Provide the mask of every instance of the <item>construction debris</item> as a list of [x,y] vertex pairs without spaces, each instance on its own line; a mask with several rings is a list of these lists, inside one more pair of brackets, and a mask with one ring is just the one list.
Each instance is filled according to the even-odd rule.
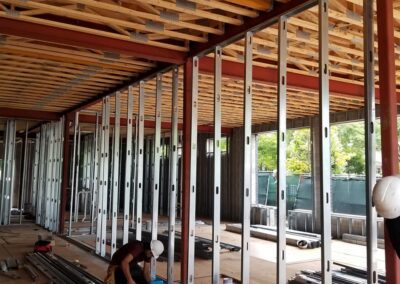
[[[343,267],[332,271],[332,284],[363,284],[367,283],[367,273],[365,270],[338,263],[333,264]],[[301,270],[299,274],[298,272],[295,277],[291,278],[288,282],[290,284],[319,284],[322,280],[320,271],[306,270]],[[386,279],[384,275],[378,274],[378,284],[386,284]]]
[[55,283],[76,284],[99,284],[104,283],[100,280],[69,261],[57,255],[53,255],[46,253],[30,253],[26,255],[26,259],[33,265],[47,276],[51,281]]
[[[288,245],[296,246],[303,249],[307,248],[309,249],[313,248],[317,248],[321,246],[321,239],[319,234],[316,234],[287,229],[286,232],[286,240]],[[276,241],[277,235],[276,229],[277,228],[263,225],[252,225],[250,228],[250,236],[271,241]],[[226,230],[232,232],[237,233],[241,233],[242,229],[241,228],[241,224],[226,224]]]

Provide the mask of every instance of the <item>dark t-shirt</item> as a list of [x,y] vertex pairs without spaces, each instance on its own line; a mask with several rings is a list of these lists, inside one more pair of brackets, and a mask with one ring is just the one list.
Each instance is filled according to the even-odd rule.
[[151,258],[146,258],[145,252],[146,250],[150,250],[150,244],[147,242],[143,242],[134,240],[124,245],[119,249],[116,251],[112,257],[110,264],[116,265],[120,265],[124,258],[130,253],[133,257],[132,263],[137,263],[142,261],[149,262],[150,262]]

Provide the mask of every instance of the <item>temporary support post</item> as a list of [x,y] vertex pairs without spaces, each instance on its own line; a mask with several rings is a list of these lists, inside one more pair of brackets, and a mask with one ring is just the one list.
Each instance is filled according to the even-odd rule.
[[328,51],[329,53],[328,44],[328,7],[329,0],[319,0],[319,79],[320,83],[319,98],[320,122],[320,163],[321,183],[320,187],[321,191],[321,226],[322,230],[321,235],[322,244],[321,253],[321,263],[322,283],[329,284],[332,282],[331,264],[331,201],[330,194],[331,190],[330,185],[330,180],[331,176],[330,169],[330,132],[329,103],[329,73],[328,68],[329,64]]
[[245,284],[250,284],[250,260],[249,253],[250,231],[250,208],[251,202],[250,198],[251,180],[251,134],[252,112],[252,60],[253,36],[252,32],[247,32],[245,39],[245,55],[244,72],[245,76],[244,81],[244,95],[243,93],[244,105],[243,113],[244,121],[244,141],[243,159],[244,163],[243,182],[243,196],[242,200],[243,204],[242,213],[243,218],[242,221],[242,240],[241,242],[242,248],[241,259],[242,257],[241,268],[241,282]]
[[173,272],[174,264],[175,242],[175,227],[176,209],[177,187],[177,173],[178,151],[178,87],[179,83],[178,79],[179,71],[177,67],[174,67],[172,75],[172,110],[171,108],[172,124],[170,142],[170,165],[169,188],[169,218],[168,259],[168,263],[167,274],[168,284],[174,284],[174,276]]
[[286,81],[287,82],[286,74],[287,64],[287,18],[283,15],[279,21],[279,43],[278,47],[279,51],[278,58],[278,131],[277,139],[278,149],[278,182],[278,189],[277,193],[278,207],[278,214],[277,227],[278,231],[277,252],[277,283],[283,284],[287,282],[286,275],[286,195],[286,132],[287,106]]
[[220,228],[221,186],[221,150],[220,146],[221,140],[221,92],[222,62],[222,51],[221,47],[217,46],[214,52],[215,65],[214,68],[214,170],[213,205],[213,229],[212,227],[213,234],[212,238],[213,242],[212,277],[212,284],[218,284],[220,281]]
[[105,109],[105,115],[103,115],[102,120],[104,120],[104,153],[103,151],[104,157],[103,173],[102,202],[102,208],[101,229],[101,239],[100,254],[103,258],[106,254],[107,220],[108,192],[109,168],[109,136],[110,114],[110,97],[108,96],[104,99]]
[[99,116],[97,112],[96,115],[96,120],[94,136],[92,147],[93,151],[92,156],[93,157],[91,169],[92,171],[91,177],[92,175],[91,184],[91,198],[92,202],[91,206],[91,219],[90,234],[93,234],[94,230],[94,226],[95,216],[97,216],[97,210],[98,206],[97,204],[98,194],[99,172],[98,170],[99,166],[99,141],[98,143],[99,137]]
[[367,277],[368,283],[374,284],[378,282],[377,271],[377,214],[375,209],[372,204],[372,194],[373,188],[376,182],[376,156],[375,151],[376,147],[375,120],[375,95],[374,48],[374,21],[373,0],[364,0],[363,7],[364,37],[364,64],[365,116],[365,149],[366,171],[366,219],[367,241]]
[[[155,128],[155,132],[153,144],[154,148],[153,161],[154,167],[153,174],[152,195],[153,199],[152,204],[152,240],[157,240],[158,236],[158,214],[159,200],[160,168],[160,155],[161,157],[160,149],[161,127],[161,112],[162,78],[162,74],[158,74],[156,80],[156,98],[155,117],[155,121],[156,125]],[[156,265],[155,260],[156,259],[152,258],[152,263],[151,272],[152,280],[156,275]]]
[[142,213],[143,191],[143,158],[144,152],[143,154],[144,134],[144,107],[145,87],[145,82],[141,80],[139,88],[139,104],[138,127],[138,138],[137,145],[138,143],[137,164],[137,182],[136,205],[136,240],[141,240],[142,230]]
[[192,73],[192,108],[191,131],[190,135],[191,139],[190,158],[190,182],[189,205],[189,220],[188,227],[189,231],[188,254],[188,277],[186,283],[194,283],[194,271],[195,249],[195,227],[196,205],[196,180],[197,158],[197,128],[198,124],[197,120],[198,116],[198,85],[199,65],[199,61],[198,57],[193,57],[192,61],[193,66]]
[[124,200],[123,235],[123,244],[126,244],[128,242],[129,226],[129,213],[131,201],[130,199],[131,183],[132,161],[132,127],[133,105],[133,88],[130,86],[128,89],[128,93],[127,116],[127,123],[126,158],[125,169],[124,196]]
[[[393,16],[394,10],[393,5],[393,1],[376,1],[377,9],[378,44],[379,72],[380,100],[381,114],[382,162],[382,168],[383,176],[397,175],[399,171],[398,164],[397,110],[396,87],[396,73],[395,62],[396,58],[394,50],[395,43],[394,40],[394,21]],[[387,228],[393,221],[385,218],[385,248],[386,282],[390,284],[400,283],[400,260],[395,251],[391,242]]]
[[115,98],[115,119],[113,149],[113,171],[112,195],[112,223],[111,246],[111,257],[115,253],[116,249],[117,233],[117,221],[118,207],[119,177],[119,160],[120,156],[119,154],[120,148],[119,150],[120,142],[120,111],[121,113],[120,104],[120,93],[116,91]]

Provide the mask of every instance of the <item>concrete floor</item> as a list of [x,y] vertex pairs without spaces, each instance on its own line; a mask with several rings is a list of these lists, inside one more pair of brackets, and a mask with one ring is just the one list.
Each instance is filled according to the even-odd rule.
[[[22,225],[0,226],[0,260],[10,257],[14,257],[23,260],[26,253],[33,251],[33,246],[39,235],[47,235],[51,233],[33,224],[27,223]],[[276,262],[275,258],[276,246],[274,242],[251,238],[250,255],[251,283],[275,283],[276,277]],[[89,272],[101,279],[104,278],[108,264],[98,257],[54,235],[55,243],[54,252],[72,261],[77,260],[88,268]],[[293,277],[295,273],[303,269],[320,270],[320,249],[303,250],[296,247],[287,246],[287,278]],[[364,246],[346,243],[333,239],[332,244],[333,260],[358,267],[365,267],[366,255],[366,250]],[[235,279],[240,279],[240,252],[222,252],[221,257],[221,275]],[[211,260],[196,259],[195,268],[195,283],[210,283],[211,275]],[[74,224],[74,234],[80,233],[81,235],[74,235],[74,239],[91,246],[95,245],[95,236],[86,234],[89,223]],[[240,246],[240,235],[222,230],[220,241]],[[0,283],[28,283],[32,282],[24,270],[16,272],[23,278],[19,280],[12,280],[0,275]],[[196,235],[207,238],[211,237],[211,225],[201,224],[196,226]],[[167,263],[162,261],[157,263],[157,273],[162,277],[166,277]],[[378,249],[378,267],[380,271],[384,271],[384,250]],[[180,273],[180,262],[175,262],[175,280],[179,281]],[[42,275],[35,283],[48,283],[46,277]]]

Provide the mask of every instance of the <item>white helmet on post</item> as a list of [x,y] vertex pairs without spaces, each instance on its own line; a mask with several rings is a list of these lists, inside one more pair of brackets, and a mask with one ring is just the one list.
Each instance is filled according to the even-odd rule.
[[151,251],[153,255],[154,258],[156,259],[162,254],[164,250],[164,246],[162,242],[158,240],[152,240],[150,244]]
[[374,186],[373,193],[373,203],[377,210],[378,214],[387,219],[392,219],[396,218],[400,216],[400,176],[388,176],[383,178]]

